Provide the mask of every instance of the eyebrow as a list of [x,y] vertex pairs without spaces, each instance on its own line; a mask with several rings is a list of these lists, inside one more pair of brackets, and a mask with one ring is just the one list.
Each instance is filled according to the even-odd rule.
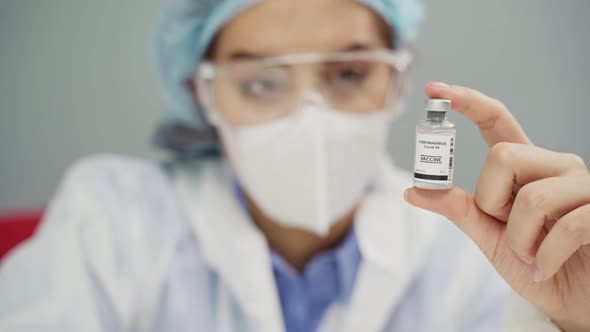
[[[231,53],[228,58],[231,60],[250,60],[263,58],[268,57],[274,55],[271,55],[242,50],[238,50]],[[372,49],[376,47],[367,43],[356,42],[346,47],[336,50],[336,52],[364,51]]]

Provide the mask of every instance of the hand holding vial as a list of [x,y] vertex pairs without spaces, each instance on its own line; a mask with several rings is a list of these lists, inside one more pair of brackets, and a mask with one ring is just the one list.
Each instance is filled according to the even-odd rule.
[[[404,197],[411,204],[440,214],[451,220],[478,245],[500,274],[516,292],[541,310],[565,331],[590,331],[590,224],[590,174],[582,159],[574,154],[550,151],[533,145],[517,121],[501,102],[472,89],[440,83],[427,84],[425,91],[429,98],[449,99],[454,109],[477,125],[483,138],[489,147],[489,152],[479,177],[474,196],[455,185],[446,190],[430,190],[413,187],[405,191]],[[423,146],[417,148],[417,158],[426,143],[435,143],[441,140],[424,140]]]

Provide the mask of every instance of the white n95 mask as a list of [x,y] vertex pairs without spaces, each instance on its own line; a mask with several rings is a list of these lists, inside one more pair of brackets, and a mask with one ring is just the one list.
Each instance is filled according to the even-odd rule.
[[266,124],[242,127],[233,127],[219,120],[217,125],[228,157],[233,169],[246,192],[268,217],[278,223],[307,230],[324,236],[333,224],[350,211],[359,201],[373,180],[380,160],[385,151],[387,134],[394,111],[380,111],[358,114],[338,112],[316,104],[303,103],[297,111],[287,117]]

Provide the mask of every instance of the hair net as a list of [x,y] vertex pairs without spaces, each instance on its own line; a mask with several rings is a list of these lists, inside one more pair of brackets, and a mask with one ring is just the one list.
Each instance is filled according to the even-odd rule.
[[[187,82],[194,74],[198,65],[212,40],[220,29],[236,15],[246,8],[261,0],[167,0],[155,34],[155,59],[164,89],[167,112],[158,127],[154,137],[156,145],[174,151],[179,157],[190,158],[220,155],[220,144],[215,131],[207,122],[194,99],[193,93]],[[375,10],[389,24],[395,29],[398,46],[414,39],[423,14],[423,8],[420,0],[356,0]]]

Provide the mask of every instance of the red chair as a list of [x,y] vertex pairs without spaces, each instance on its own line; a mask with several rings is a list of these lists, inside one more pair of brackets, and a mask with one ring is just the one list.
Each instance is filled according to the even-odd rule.
[[39,209],[35,210],[25,210],[0,212],[0,261],[9,251],[28,238],[33,235],[43,215],[43,211]]

